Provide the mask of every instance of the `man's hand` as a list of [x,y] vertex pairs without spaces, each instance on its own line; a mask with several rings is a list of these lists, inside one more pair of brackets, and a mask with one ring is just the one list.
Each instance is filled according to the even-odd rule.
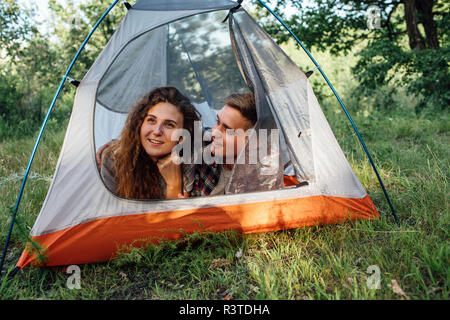
[[102,146],[97,150],[96,156],[96,160],[99,172],[100,170],[101,172],[101,167],[102,155],[103,151],[110,146],[111,142],[109,142]]

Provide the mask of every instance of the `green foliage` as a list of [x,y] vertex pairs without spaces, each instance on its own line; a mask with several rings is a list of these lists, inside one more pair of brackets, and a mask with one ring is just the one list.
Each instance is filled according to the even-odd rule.
[[[449,96],[450,79],[448,75],[450,54],[448,25],[450,6],[443,1],[416,1],[413,12],[417,20],[408,20],[405,13],[405,1],[374,1],[326,0],[313,2],[307,1],[291,1],[280,0],[271,2],[271,6],[307,47],[329,52],[334,55],[346,55],[352,51],[357,52],[359,59],[353,70],[360,85],[356,92],[361,96],[376,95],[380,87],[387,85],[391,87],[389,95],[395,95],[397,87],[403,87],[420,100],[416,110],[418,113],[428,108],[439,110],[447,108],[450,103]],[[260,7],[255,14],[263,19],[265,30],[276,39],[278,43],[287,43],[291,37],[275,19],[269,19],[269,13]],[[379,6],[380,14],[380,28],[369,29],[367,23],[367,9],[373,5]],[[419,42],[423,42],[422,47],[413,46],[416,40],[410,33],[409,28],[417,30]],[[295,9],[292,15],[288,17],[285,10],[288,3]],[[390,105],[388,99],[384,105]],[[426,9],[431,5],[431,10]]]
[[[33,10],[19,11],[17,4],[13,1],[8,1],[10,8],[16,8],[14,19],[10,18],[5,21],[7,33],[3,35],[3,40],[7,43],[4,57],[0,57],[0,129],[0,140],[13,137],[28,136],[35,133],[43,119],[43,115],[51,100],[51,94],[55,89],[58,76],[53,69],[58,63],[56,50],[49,45],[47,36],[41,34],[33,24]],[[5,4],[1,4],[0,10],[4,10]]]
[[11,56],[15,56],[16,52],[20,46],[21,42],[25,41],[31,32],[35,32],[36,30],[30,22],[30,12],[22,12],[16,0],[5,0],[0,3],[0,47],[5,50],[7,55]]
[[[0,141],[14,137],[31,136],[38,131],[63,75],[90,30],[110,4],[91,0],[75,6],[71,0],[64,5],[56,1],[49,1],[49,6],[53,14],[49,35],[39,32],[37,23],[34,18],[36,6],[25,10],[18,5],[17,1],[9,0],[0,4],[0,22],[2,26],[0,34],[0,43],[3,50],[0,55]],[[80,56],[70,75],[73,78],[80,80],[92,64],[97,56],[104,47],[125,13],[123,8],[119,7],[110,13],[100,26]],[[66,85],[61,93],[52,117],[56,123],[61,123],[70,115],[73,99],[74,89]]]
[[359,52],[359,59],[353,70],[360,83],[360,87],[359,94],[370,95],[379,88],[386,84],[390,84],[392,89],[390,96],[397,91],[397,88],[404,87],[411,93],[418,97],[420,101],[416,110],[418,112],[422,111],[425,107],[435,110],[441,110],[447,108],[450,104],[450,79],[448,71],[448,61],[450,61],[450,47],[443,48],[439,50],[433,50],[429,49],[418,51],[412,50],[406,51],[400,46],[382,41],[374,41],[371,45],[366,47]]
[[[61,75],[69,65],[84,40],[103,13],[112,5],[108,2],[96,0],[88,0],[78,4],[71,1],[67,1],[63,4],[59,1],[53,0],[49,0],[49,4],[52,14],[52,20],[51,25],[54,35],[58,36],[59,48],[58,54],[61,60]],[[107,15],[89,41],[76,63],[71,73],[71,77],[75,79],[81,80],[106,44],[123,18],[126,12],[124,8],[118,5]]]
[[421,94],[421,100],[419,105],[417,111],[421,111],[428,107],[431,109],[437,109],[437,111],[447,109],[450,105],[450,79],[449,72],[450,50],[450,46],[440,49],[442,50],[427,50],[411,52],[412,58],[412,63],[409,65],[410,73],[416,73],[413,71],[420,70],[420,71],[414,80],[410,77],[410,81],[407,87],[410,92],[417,92]]

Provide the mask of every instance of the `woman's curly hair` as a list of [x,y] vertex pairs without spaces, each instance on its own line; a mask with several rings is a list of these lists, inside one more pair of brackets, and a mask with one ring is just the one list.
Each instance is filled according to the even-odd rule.
[[140,130],[150,108],[161,102],[166,102],[175,106],[183,114],[183,127],[190,132],[193,138],[194,122],[200,119],[199,113],[192,104],[189,99],[182,94],[174,87],[159,87],[149,92],[141,99],[136,104],[129,113],[119,140],[112,143],[105,152],[105,157],[113,157],[113,170],[117,184],[115,192],[120,196],[133,199],[160,199],[164,197],[164,190],[161,190],[160,179],[162,179],[157,166],[151,159],[145,151],[141,144],[140,137]]

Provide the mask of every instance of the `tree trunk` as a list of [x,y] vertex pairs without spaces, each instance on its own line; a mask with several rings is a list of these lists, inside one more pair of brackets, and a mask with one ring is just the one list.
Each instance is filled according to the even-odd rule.
[[423,38],[419,31],[417,23],[417,15],[416,11],[415,0],[404,0],[405,19],[406,21],[407,30],[409,41],[410,48],[413,50],[423,50],[426,48],[424,39]]
[[437,27],[435,22],[433,18],[433,14],[432,10],[434,5],[436,1],[434,0],[415,0],[416,7],[420,15],[421,21],[424,27],[425,32],[426,36],[427,46],[430,49],[439,49],[439,43],[438,38]]

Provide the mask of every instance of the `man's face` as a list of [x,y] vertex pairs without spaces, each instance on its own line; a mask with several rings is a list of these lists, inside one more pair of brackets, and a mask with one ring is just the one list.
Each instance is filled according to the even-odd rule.
[[237,156],[244,146],[246,138],[245,133],[246,130],[252,127],[251,122],[242,115],[240,111],[226,104],[217,116],[217,123],[212,129],[212,134],[211,153],[216,157],[222,158],[225,163],[232,163],[236,160]]

